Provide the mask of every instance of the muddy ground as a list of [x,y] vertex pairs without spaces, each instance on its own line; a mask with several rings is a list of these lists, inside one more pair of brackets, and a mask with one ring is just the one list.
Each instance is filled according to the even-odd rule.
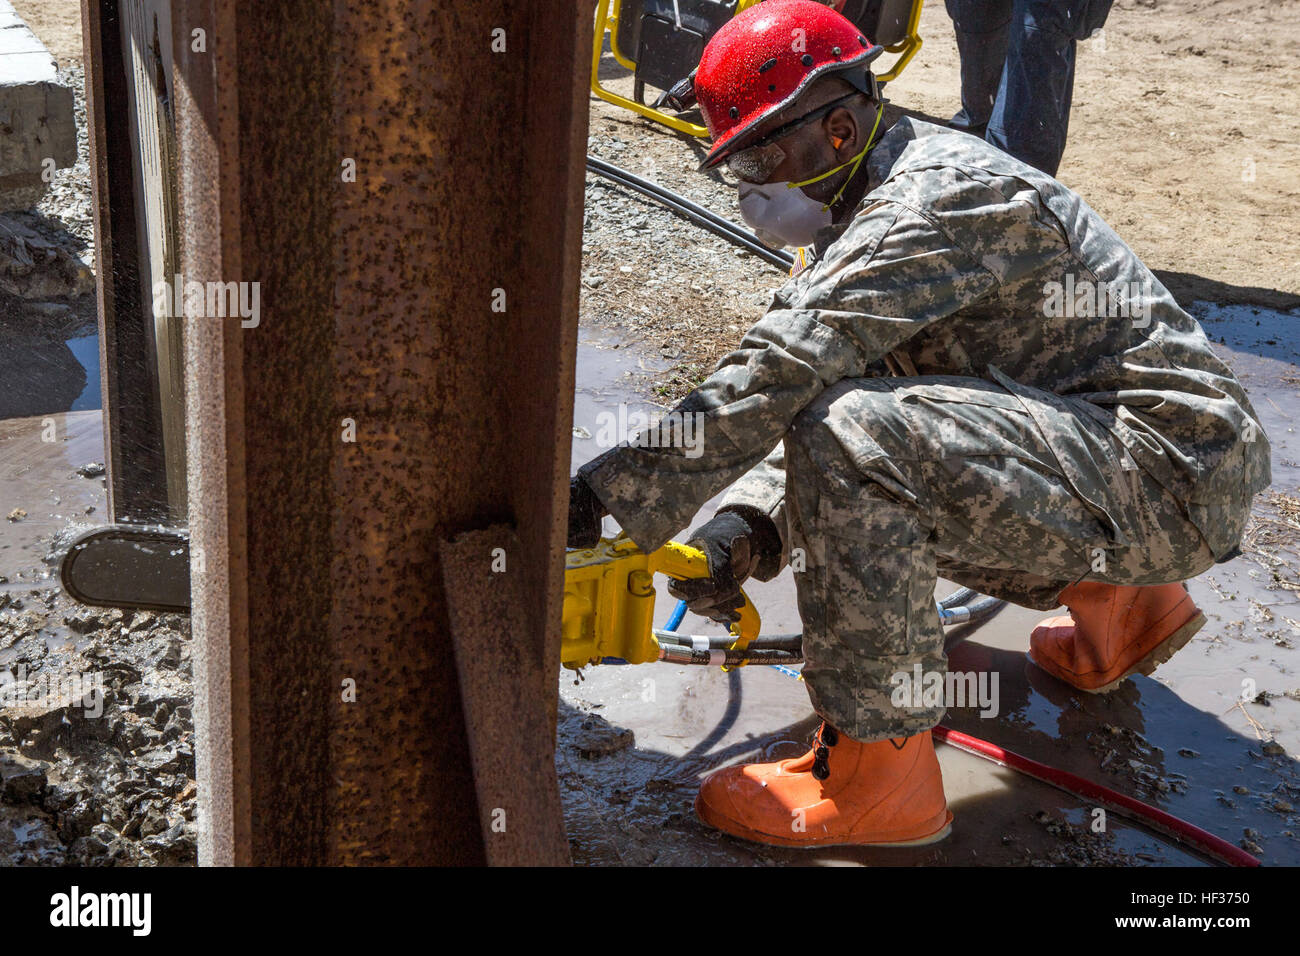
[[71,535],[102,522],[106,506],[101,418],[97,409],[0,420],[0,660],[0,864],[142,865],[195,862],[195,797],[189,621],[184,615],[90,609],[75,604],[59,589],[54,569]]
[[181,615],[94,610],[78,606],[62,593],[55,574],[59,552],[73,533],[105,522],[104,451],[98,376],[92,218],[80,44],[79,3],[16,3],[58,60],[61,80],[76,89],[80,157],[74,167],[59,172],[35,210],[0,215],[0,865],[175,865],[195,862],[195,799],[189,621]]
[[[1197,316],[1252,392],[1274,445],[1275,487],[1260,500],[1246,555],[1191,584],[1211,623],[1161,670],[1104,699],[1075,694],[1026,665],[1023,649],[1036,614],[1011,608],[953,653],[952,667],[999,673],[1002,705],[996,719],[955,709],[949,724],[1151,801],[1274,863],[1299,864],[1300,651],[1297,488],[1295,320],[1300,129],[1290,97],[1297,80],[1295,6],[1261,0],[1118,0],[1103,38],[1081,48],[1072,136],[1060,176],[1106,216]],[[35,374],[40,407],[0,413],[0,620],[0,669],[27,678],[27,698],[0,707],[0,863],[185,863],[194,859],[188,622],[177,616],[87,614],[58,593],[47,558],[70,530],[103,520],[102,439],[84,293],[73,275],[60,295],[0,302],[3,340],[0,359]],[[719,670],[648,665],[562,673],[557,763],[575,862],[595,864],[1165,864],[1203,861],[1155,834],[1114,817],[1096,834],[1090,806],[946,747],[940,757],[957,823],[948,842],[922,850],[798,852],[760,849],[710,832],[694,819],[690,805],[701,775],[726,762],[799,753],[815,725],[800,682],[772,669]],[[574,464],[592,457],[596,415],[624,403],[662,408],[700,379],[763,311],[782,273],[606,181],[588,176]],[[696,174],[703,146],[592,98],[590,151],[738,220],[733,186],[724,173]],[[941,121],[957,109],[955,48],[942,3],[932,0],[922,17],[923,51],[889,92],[896,105]],[[90,266],[88,184],[84,163],[60,177],[39,210],[19,222]],[[79,81],[79,4],[74,0],[14,0],[74,84]],[[798,630],[789,574],[751,590],[769,629]],[[73,674],[100,688],[102,707],[67,693]],[[607,55],[601,72],[623,92],[631,83]],[[56,441],[40,440],[52,417]]]
[[[1105,698],[1078,692],[1044,675],[1025,659],[1029,632],[1043,614],[1012,606],[951,651],[951,670],[997,674],[997,714],[982,714],[977,707],[952,708],[946,725],[1151,803],[1253,853],[1269,864],[1300,865],[1300,632],[1300,527],[1293,498],[1280,490],[1300,481],[1294,421],[1300,350],[1279,332],[1296,317],[1249,307],[1222,308],[1198,305],[1203,323],[1254,396],[1274,448],[1275,489],[1259,501],[1245,556],[1216,568],[1188,585],[1209,622],[1190,644],[1149,678],[1136,678]],[[562,672],[557,762],[574,860],[586,864],[903,865],[1199,865],[1206,859],[1113,813],[1095,833],[1095,806],[949,747],[938,747],[948,799],[955,816],[953,835],[939,845],[917,849],[797,851],[758,847],[714,833],[694,818],[691,805],[702,776],[721,765],[802,753],[817,724],[802,685],[776,668],[748,667],[726,675],[718,668],[648,664]],[[652,389],[669,363],[652,349],[592,329],[580,341],[573,466],[599,453],[600,429],[626,405],[628,415],[655,411]],[[747,586],[769,633],[798,631],[792,574],[788,570],[773,581]],[[687,614],[683,632],[718,635],[717,626]],[[674,602],[662,591],[655,618],[662,627]],[[708,502],[690,526],[713,513]]]
[[[1059,176],[1104,216],[1185,305],[1198,300],[1293,309],[1300,304],[1300,238],[1300,111],[1293,106],[1300,65],[1295,53],[1300,35],[1300,6],[1273,0],[1117,0],[1101,37],[1080,44],[1070,136]],[[666,397],[678,397],[735,344],[765,306],[781,273],[682,221],[654,214],[650,203],[588,174],[588,236],[584,256],[583,321],[594,328],[614,327],[643,336],[677,364],[656,383]],[[665,185],[738,222],[734,182],[726,170],[697,174],[704,144],[592,97],[590,153]],[[958,63],[952,29],[942,2],[932,0],[922,9],[922,50],[886,93],[893,105],[924,120],[943,123],[959,108]],[[606,54],[602,74],[616,93],[632,95],[629,75]]]
[[[1103,699],[1076,693],[1039,673],[1024,657],[1029,631],[1041,615],[1013,607],[952,653],[951,668],[997,670],[1004,704],[997,718],[983,719],[971,709],[949,711],[949,725],[1158,805],[1273,863],[1300,864],[1300,779],[1294,757],[1300,750],[1300,526],[1295,419],[1300,413],[1295,325],[1300,292],[1294,266],[1300,258],[1300,123],[1289,99],[1300,73],[1290,47],[1300,33],[1294,5],[1236,0],[1118,0],[1102,37],[1080,46],[1071,138],[1059,176],[1105,216],[1202,324],[1251,392],[1274,446],[1274,487],[1258,501],[1245,555],[1190,584],[1210,622],[1187,648],[1156,672]],[[1177,845],[1113,815],[1105,832],[1092,832],[1092,808],[1057,791],[949,748],[940,748],[945,783],[957,820],[950,840],[921,850],[801,852],[758,848],[712,833],[695,820],[690,806],[701,776],[720,764],[801,753],[816,723],[799,682],[765,667],[725,676],[715,668],[646,667],[601,667],[563,681],[558,766],[576,861],[594,863],[824,863],[988,865],[1106,864],[1158,865],[1204,862]],[[670,405],[704,377],[765,309],[784,273],[612,183],[588,173],[574,466],[595,455],[595,417],[623,402],[648,411]],[[728,172],[697,173],[705,145],[593,97],[588,151],[740,221]],[[959,107],[955,42],[941,2],[923,11],[921,53],[888,92],[893,108],[942,123]],[[771,630],[798,630],[789,572],[751,591]],[[630,96],[631,78],[606,54],[601,74],[611,89]],[[688,616],[684,629],[707,632],[711,625]],[[663,597],[656,618],[665,621],[671,602]]]

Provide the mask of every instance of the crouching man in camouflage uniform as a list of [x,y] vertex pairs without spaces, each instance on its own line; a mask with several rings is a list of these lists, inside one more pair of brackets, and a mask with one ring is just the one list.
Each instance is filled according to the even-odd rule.
[[[732,20],[709,44],[696,75],[696,93],[715,142],[705,165],[726,161],[740,179],[742,211],[755,228],[795,246],[811,240],[817,259],[778,290],[770,309],[677,412],[702,414],[704,445],[689,455],[666,439],[625,444],[584,465],[571,485],[570,546],[591,546],[606,512],[645,550],[663,545],[712,495],[732,486],[717,514],[688,539],[707,553],[712,577],[673,586],[699,613],[730,620],[747,575],[767,581],[795,554],[805,568],[795,574],[810,698],[824,722],[805,758],[723,769],[704,782],[696,806],[704,821],[733,834],[772,845],[919,844],[945,836],[951,824],[930,734],[944,708],[894,705],[892,674],[944,671],[943,639],[933,594],[938,575],[1028,607],[1071,611],[1032,632],[1029,653],[1037,666],[1082,690],[1105,692],[1134,672],[1148,672],[1188,641],[1204,620],[1181,583],[1235,554],[1253,495],[1269,482],[1269,447],[1242,387],[1214,353],[1199,326],[1095,212],[1062,184],[974,137],[904,118],[879,136],[881,104],[867,65],[876,49],[837,13],[807,0],[769,0]],[[806,50],[790,51],[790,18],[807,32]]]

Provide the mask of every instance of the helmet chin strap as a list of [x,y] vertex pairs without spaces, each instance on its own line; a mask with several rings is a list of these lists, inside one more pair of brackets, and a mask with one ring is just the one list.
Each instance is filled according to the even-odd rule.
[[876,143],[876,133],[879,127],[883,113],[883,101],[878,105],[875,122],[866,143],[862,150],[849,160],[844,163],[834,167],[826,172],[799,182],[792,182],[787,184],[788,188],[799,188],[826,179],[842,169],[851,166],[852,168],[848,176],[829,202],[823,204],[822,209],[828,210],[838,203],[848,185],[854,178],[863,160],[869,151]]

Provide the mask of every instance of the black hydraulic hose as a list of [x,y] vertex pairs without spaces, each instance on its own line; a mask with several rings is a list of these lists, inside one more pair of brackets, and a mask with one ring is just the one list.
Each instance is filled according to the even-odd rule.
[[966,604],[939,606],[940,621],[946,626],[982,620],[986,619],[1002,607],[1005,602],[995,598],[977,595],[979,599]]
[[587,161],[588,169],[653,198],[667,201],[690,212],[692,220],[708,222],[730,233],[757,240],[755,236],[743,227],[680,195],[652,181],[614,165],[598,157],[588,155]]
[[652,181],[626,170],[598,157],[588,155],[587,160],[587,167],[594,172],[631,183],[638,189],[655,198],[666,198],[690,210],[697,216],[727,230],[744,235],[752,235],[743,227]]
[[790,666],[801,664],[804,660],[802,654],[776,650],[762,649],[726,650],[695,650],[679,645],[661,645],[659,660],[666,663],[690,665],[712,665],[739,666],[745,664],[768,664]]
[[[702,636],[687,635],[672,631],[656,629],[652,633],[661,646],[668,645],[690,649],[701,648],[706,641],[709,649],[725,649],[735,642],[736,638],[729,634]],[[792,653],[801,653],[802,645],[802,633],[765,635],[761,634],[753,639],[748,646],[754,649],[780,650]]]
[[966,605],[970,601],[979,596],[979,592],[967,587],[960,587],[955,591],[941,599],[939,603],[942,607],[947,608]]
[[978,600],[969,603],[965,605],[969,613],[969,621],[976,622],[984,620],[1003,608],[1006,602],[996,598],[987,596],[980,596]]
[[657,195],[651,188],[645,187],[633,180],[623,178],[610,172],[598,171],[612,181],[645,195],[732,243],[749,251],[775,266],[788,270],[792,264],[784,258],[784,254],[771,249],[764,245],[751,233],[735,228],[725,220],[718,222],[699,214],[702,207],[691,208],[694,204],[673,194]]
[[738,246],[742,247],[777,267],[787,271],[793,266],[793,256],[766,246],[751,232],[699,205],[659,185],[590,155],[586,158],[588,170],[655,200],[666,207]]

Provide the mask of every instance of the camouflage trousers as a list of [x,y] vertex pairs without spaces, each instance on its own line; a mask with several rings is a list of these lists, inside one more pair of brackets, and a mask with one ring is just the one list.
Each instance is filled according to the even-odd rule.
[[1123,446],[1082,402],[1028,389],[1013,394],[995,382],[951,375],[842,380],[802,412],[785,435],[786,520],[804,638],[804,677],[817,713],[855,739],[867,741],[914,734],[939,723],[945,708],[894,706],[895,674],[946,673],[942,631],[933,597],[938,574],[988,594],[1039,610],[1055,608],[1062,588],[1085,578],[1119,584],[1149,585],[1185,580],[1212,566],[1213,554],[1179,502],[1128,457]]

